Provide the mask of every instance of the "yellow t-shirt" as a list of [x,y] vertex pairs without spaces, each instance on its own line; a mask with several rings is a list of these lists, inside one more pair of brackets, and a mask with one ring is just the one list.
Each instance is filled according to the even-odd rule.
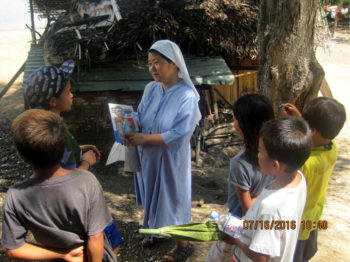
[[[317,229],[317,224],[320,219],[322,214],[329,180],[337,159],[337,148],[336,144],[332,141],[332,145],[330,149],[324,146],[313,148],[310,156],[302,167],[301,170],[306,178],[307,184],[307,198],[302,218],[302,224],[299,235],[299,240],[307,240],[309,237],[311,231]],[[309,226],[311,222],[311,229],[307,229],[305,225],[308,220]]]

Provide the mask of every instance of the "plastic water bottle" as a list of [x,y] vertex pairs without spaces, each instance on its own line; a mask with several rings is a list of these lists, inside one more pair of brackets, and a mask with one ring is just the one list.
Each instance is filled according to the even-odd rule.
[[235,216],[230,213],[220,214],[215,211],[211,211],[210,218],[216,221],[220,230],[229,235],[233,237],[238,233],[242,233],[243,229],[243,220],[238,217]]

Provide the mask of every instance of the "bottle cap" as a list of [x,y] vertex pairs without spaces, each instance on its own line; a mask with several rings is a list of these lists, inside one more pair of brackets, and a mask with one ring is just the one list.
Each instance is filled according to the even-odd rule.
[[219,213],[215,212],[217,211],[212,211],[210,215],[210,218],[214,220],[217,220],[219,217]]

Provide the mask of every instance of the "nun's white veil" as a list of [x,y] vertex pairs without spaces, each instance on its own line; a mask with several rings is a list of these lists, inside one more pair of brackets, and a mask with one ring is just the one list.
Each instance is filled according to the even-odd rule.
[[178,45],[175,43],[169,40],[160,40],[156,42],[151,46],[150,50],[152,49],[157,51],[169,59],[176,64],[179,69],[179,78],[183,79],[194,91],[196,96],[199,102],[199,95],[193,83],[192,82],[187,69],[182,53]]

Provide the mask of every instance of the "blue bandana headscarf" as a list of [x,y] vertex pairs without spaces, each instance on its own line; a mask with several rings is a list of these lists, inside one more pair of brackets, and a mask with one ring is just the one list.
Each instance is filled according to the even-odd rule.
[[24,96],[29,107],[34,108],[45,106],[49,101],[51,97],[57,97],[60,93],[65,87],[73,72],[75,65],[74,60],[67,60],[58,68],[54,66],[42,66],[32,72],[26,81],[24,85]]

